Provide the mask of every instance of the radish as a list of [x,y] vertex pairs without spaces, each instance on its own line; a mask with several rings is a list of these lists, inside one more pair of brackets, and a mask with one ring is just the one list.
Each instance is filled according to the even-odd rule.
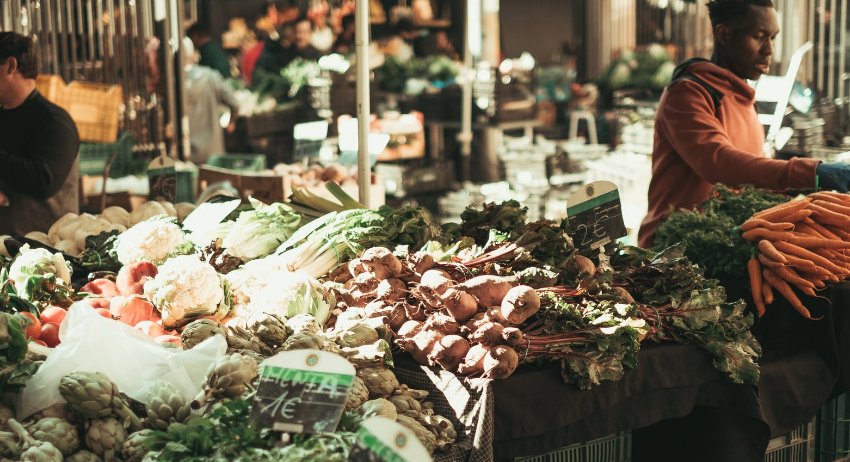
[[80,292],[84,292],[97,295],[101,295],[105,298],[111,298],[120,295],[119,289],[115,283],[107,279],[96,279],[89,282],[80,289]]
[[488,275],[478,276],[456,285],[456,289],[461,290],[477,298],[479,303],[485,306],[493,306],[500,305],[503,299],[508,292],[514,285],[511,280],[503,277]]
[[431,353],[428,357],[429,363],[441,366],[445,370],[454,372],[470,350],[470,346],[469,342],[459,335],[448,335],[441,338],[433,347]]
[[536,291],[532,288],[528,286],[517,286],[509,291],[502,302],[501,309],[501,313],[507,320],[510,324],[520,324],[538,311],[540,307],[540,298]]

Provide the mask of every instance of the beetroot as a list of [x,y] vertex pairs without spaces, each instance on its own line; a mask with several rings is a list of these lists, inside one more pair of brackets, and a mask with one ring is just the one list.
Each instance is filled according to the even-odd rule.
[[501,309],[502,314],[510,324],[520,324],[539,310],[540,306],[540,300],[539,296],[535,290],[528,286],[517,286],[509,291],[502,302]]
[[432,290],[438,295],[442,295],[455,284],[450,277],[445,271],[434,269],[425,272],[422,276],[420,282],[421,286]]
[[483,359],[484,378],[500,379],[504,379],[510,376],[518,366],[519,358],[515,350],[510,346],[500,345],[492,348]]
[[457,370],[459,374],[467,375],[484,372],[484,360],[489,351],[488,347],[479,344],[475,344],[470,348],[465,357],[463,362],[459,365]]
[[470,343],[458,335],[449,335],[441,338],[438,342],[434,344],[431,353],[428,358],[430,364],[436,364],[448,371],[455,371],[460,364],[465,358],[470,349]]
[[383,280],[400,275],[403,268],[401,262],[392,253],[389,249],[382,247],[376,247],[365,250],[360,257],[361,265],[365,267],[367,271],[375,276],[379,280]]
[[503,299],[508,292],[514,285],[511,280],[503,277],[488,275],[478,276],[456,285],[455,288],[476,297],[479,303],[484,306],[493,306],[500,305]]
[[467,293],[459,290],[449,289],[443,294],[443,305],[452,317],[459,322],[465,323],[476,315],[478,308],[478,303],[474,297]]
[[376,290],[378,299],[388,303],[394,302],[403,298],[406,291],[406,286],[404,282],[398,279],[390,278],[392,279],[386,279],[380,282]]
[[470,341],[481,344],[485,346],[492,347],[504,343],[503,334],[504,328],[502,325],[490,322],[487,322],[478,327],[470,336]]

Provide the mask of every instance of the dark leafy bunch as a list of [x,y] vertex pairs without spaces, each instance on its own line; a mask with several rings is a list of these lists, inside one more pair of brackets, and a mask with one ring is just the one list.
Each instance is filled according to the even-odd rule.
[[94,236],[90,236],[86,238],[86,248],[80,257],[80,265],[90,272],[97,271],[108,271],[117,272],[121,269],[122,265],[118,259],[114,249],[117,238],[120,233],[117,231],[104,232]]
[[744,276],[746,272],[746,263],[752,252],[751,246],[742,239],[738,227],[754,213],[788,201],[788,196],[775,194],[757,189],[751,186],[744,186],[739,190],[733,190],[723,185],[716,185],[711,191],[709,199],[698,206],[697,210],[683,210],[675,211],[657,229],[654,239],[654,249],[663,249],[681,242],[686,246],[686,254],[691,261],[709,269],[710,276]]
[[495,232],[501,236],[503,240],[513,241],[517,239],[526,223],[528,209],[515,200],[509,200],[500,204],[492,203],[486,203],[480,211],[474,207],[467,207],[461,215],[461,233],[465,236],[473,237],[478,245],[483,246],[488,242],[494,241],[491,231]]
[[[619,380],[628,369],[636,368],[641,341],[659,342],[663,341],[697,345],[711,355],[718,370],[726,373],[735,383],[756,383],[759,376],[757,361],[761,354],[760,345],[749,331],[754,319],[746,310],[743,301],[727,302],[725,290],[713,279],[704,278],[702,269],[688,260],[680,246],[667,249],[657,254],[641,249],[620,246],[609,254],[611,267],[597,276],[597,282],[582,288],[559,287],[550,289],[541,296],[542,304],[534,322],[524,328],[528,341],[517,348],[521,358],[537,361],[556,361],[560,363],[564,380],[587,389],[605,380]],[[615,289],[624,289],[636,300],[632,303]]]
[[27,341],[24,331],[31,323],[30,319],[3,312],[0,316],[0,390],[7,392],[14,392],[23,388],[31,376],[37,372],[40,362],[34,362],[27,359]]

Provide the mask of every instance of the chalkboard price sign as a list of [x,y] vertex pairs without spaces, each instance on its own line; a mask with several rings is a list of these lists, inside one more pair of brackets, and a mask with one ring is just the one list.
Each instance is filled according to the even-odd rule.
[[575,247],[579,250],[594,249],[627,235],[622,214],[622,208],[618,189],[613,183],[605,181],[595,181],[573,194],[568,201],[567,213],[570,232]]
[[343,411],[350,389],[354,381],[355,369],[348,361],[337,355],[316,350],[298,350],[278,354],[261,364],[260,382],[252,407],[252,419],[267,428],[277,431],[293,433],[306,433],[333,432],[336,428]]
[[432,460],[426,449],[416,437],[406,428],[394,421],[384,417],[372,417],[363,423],[357,435],[357,439],[348,456],[349,462],[426,462]]
[[177,174],[174,160],[167,156],[161,155],[152,161],[148,168],[149,190],[149,199],[157,201],[164,201],[175,202],[177,193]]

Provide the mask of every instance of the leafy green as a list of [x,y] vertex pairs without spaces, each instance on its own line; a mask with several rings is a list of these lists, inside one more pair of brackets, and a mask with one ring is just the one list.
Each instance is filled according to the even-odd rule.
[[80,264],[90,272],[97,271],[108,271],[117,272],[123,266],[117,257],[115,250],[115,246],[119,232],[117,231],[103,232],[94,236],[90,236],[86,238],[86,250],[80,255]]
[[526,223],[528,209],[515,200],[509,200],[500,204],[492,203],[485,203],[481,211],[471,206],[466,208],[461,215],[461,228],[463,235],[473,237],[478,245],[483,246],[487,243],[492,241],[491,231],[495,231],[504,237],[504,240],[516,240],[520,235],[520,231]]

